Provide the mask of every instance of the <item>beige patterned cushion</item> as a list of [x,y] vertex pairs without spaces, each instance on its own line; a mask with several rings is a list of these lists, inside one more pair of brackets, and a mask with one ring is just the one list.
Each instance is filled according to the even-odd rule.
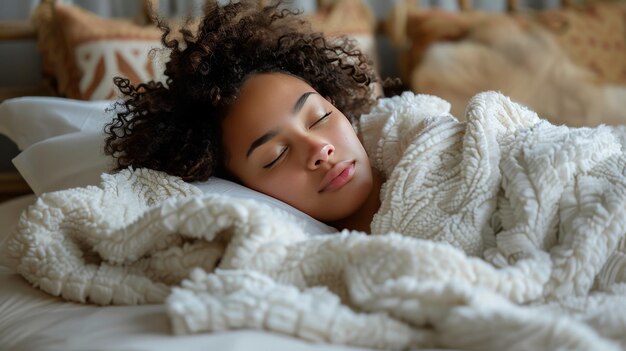
[[541,12],[538,16],[538,21],[553,33],[561,46],[575,62],[590,69],[597,74],[602,82],[614,84],[619,83],[626,84],[626,3],[597,3],[582,7],[571,8]]
[[116,88],[113,84],[113,78],[117,76],[127,77],[134,83],[161,79],[162,70],[150,54],[152,48],[160,47],[160,31],[155,27],[142,27],[129,21],[114,19],[106,19],[72,5],[43,2],[35,11],[32,18],[38,33],[38,44],[42,57],[45,75],[58,95],[70,98],[89,100],[111,99],[117,96]]

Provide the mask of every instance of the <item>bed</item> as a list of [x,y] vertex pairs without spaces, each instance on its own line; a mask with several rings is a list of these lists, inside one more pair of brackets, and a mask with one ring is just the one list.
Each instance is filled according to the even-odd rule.
[[[369,349],[309,341],[277,333],[254,330],[223,331],[190,335],[173,335],[171,321],[167,316],[165,305],[151,304],[135,306],[99,306],[69,302],[47,294],[35,288],[15,272],[14,265],[5,255],[0,257],[0,346],[12,350],[193,350],[197,349],[236,350],[263,349],[274,350],[362,350]],[[106,75],[76,76],[77,70],[67,67],[66,56],[48,56],[45,75],[53,78],[54,92],[65,97],[43,96],[27,96],[9,99],[0,105],[0,132],[13,140],[21,151],[13,161],[19,173],[19,178],[12,177],[11,196],[15,198],[0,204],[0,252],[6,248],[6,241],[20,214],[42,194],[76,187],[95,186],[101,182],[100,174],[110,169],[112,160],[102,154],[102,127],[110,118],[112,112],[106,109],[112,105],[110,86],[99,85]],[[308,231],[323,234],[334,233],[333,229],[280,202],[227,181],[214,179],[205,183],[195,184],[204,194],[232,196],[236,198],[257,199],[287,213],[304,224]],[[141,39],[140,47],[148,52],[157,38],[154,32],[147,29],[137,30],[134,26],[128,35],[134,40]],[[371,43],[367,37],[375,27],[382,31],[383,24],[368,24],[364,26],[349,28],[350,33],[366,33],[364,43]],[[400,7],[394,14],[423,14],[420,9]],[[50,21],[49,13],[39,12],[38,27],[47,29],[45,21]],[[136,79],[142,79],[144,74],[158,74],[158,65],[143,72],[135,72]],[[69,18],[84,18],[81,10],[71,9],[64,14]],[[509,11],[519,11],[519,6],[516,1],[508,1]],[[69,41],[78,51],[82,41],[76,36]],[[460,0],[459,7],[469,12],[472,3]],[[406,54],[415,63],[415,55],[429,55],[413,51]],[[45,42],[41,45],[43,53],[55,46]],[[429,92],[428,88],[415,85],[414,91]],[[619,319],[610,331],[621,328]],[[74,73],[63,76],[62,71]],[[50,42],[60,39],[49,37]],[[414,66],[406,71],[417,70]],[[49,96],[49,91],[40,93]],[[75,85],[82,80],[86,83]]]
[[[34,288],[14,272],[4,265],[0,265],[0,343],[5,350],[203,350],[211,349],[220,350],[340,350],[362,350],[358,348],[336,345],[311,343],[298,339],[271,333],[247,330],[185,336],[173,336],[163,305],[122,306],[102,307],[65,302],[57,297],[53,297]],[[1,242],[5,239],[6,229],[13,226],[19,213],[34,201],[34,195],[27,195],[0,204],[0,227],[3,228]]]

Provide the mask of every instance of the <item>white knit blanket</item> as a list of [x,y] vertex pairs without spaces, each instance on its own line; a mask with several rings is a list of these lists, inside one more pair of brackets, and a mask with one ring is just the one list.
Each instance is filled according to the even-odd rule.
[[[469,105],[465,124],[450,118],[425,118],[414,143],[409,145],[383,188],[383,207],[375,220],[379,229],[394,215],[408,229],[411,219],[391,210],[394,205],[411,209],[418,230],[374,235],[345,231],[336,235],[310,236],[293,217],[259,202],[202,194],[196,187],[155,171],[137,169],[104,176],[101,186],[66,190],[42,195],[22,216],[7,246],[18,271],[31,283],[49,293],[73,301],[101,304],[165,303],[175,333],[182,334],[244,328],[268,330],[315,341],[388,349],[431,347],[482,350],[618,350],[626,346],[626,253],[625,242],[626,160],[609,128],[573,129],[552,126],[497,93],[476,96]],[[404,96],[383,101],[373,113],[409,113],[421,99]],[[484,259],[464,253],[484,250]],[[408,191],[402,199],[393,191]]]

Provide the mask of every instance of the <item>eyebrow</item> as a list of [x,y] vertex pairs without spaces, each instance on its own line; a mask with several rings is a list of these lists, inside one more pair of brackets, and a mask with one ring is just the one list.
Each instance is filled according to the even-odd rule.
[[[266,143],[278,134],[278,129],[272,130],[264,134],[260,137],[253,141],[248,150],[245,157],[249,157],[252,152],[257,148]],[[304,105],[307,99],[311,94],[316,94],[313,92],[306,92],[300,96],[294,105],[292,111],[292,115],[296,115],[300,111]]]

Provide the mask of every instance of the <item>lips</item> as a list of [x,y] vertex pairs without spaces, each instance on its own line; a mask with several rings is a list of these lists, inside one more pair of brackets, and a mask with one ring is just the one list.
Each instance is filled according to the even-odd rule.
[[350,181],[354,175],[355,171],[355,162],[350,160],[349,161],[345,161],[335,164],[327,173],[323,179],[321,183],[318,193],[334,191],[342,187]]

